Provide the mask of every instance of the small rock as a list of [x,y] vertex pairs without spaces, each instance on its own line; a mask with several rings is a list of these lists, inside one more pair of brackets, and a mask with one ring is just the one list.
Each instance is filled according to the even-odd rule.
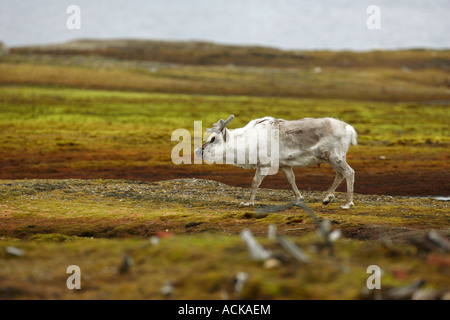
[[340,229],[335,229],[337,230],[333,230],[329,235],[329,239],[332,243],[333,242],[337,240],[341,237],[342,233]]
[[154,246],[158,245],[160,242],[160,238],[156,236],[152,236],[150,239],[151,244]]
[[173,294],[174,290],[174,286],[171,281],[166,280],[162,287],[160,291],[162,295],[167,296],[169,296]]
[[409,67],[403,66],[402,65],[401,70],[406,73],[411,73],[411,69],[407,68]]
[[8,246],[5,251],[9,254],[14,256],[19,257],[23,256],[24,254],[23,250],[20,249],[12,246]]
[[273,258],[269,258],[271,259],[266,260],[263,265],[265,269],[272,269],[280,267],[282,264],[280,260]]

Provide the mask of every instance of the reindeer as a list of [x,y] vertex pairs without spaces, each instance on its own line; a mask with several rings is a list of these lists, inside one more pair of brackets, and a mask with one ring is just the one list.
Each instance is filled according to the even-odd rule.
[[[326,193],[323,203],[325,205],[332,201],[336,189],[345,178],[347,185],[346,203],[340,207],[344,209],[348,209],[353,206],[353,192],[355,172],[346,162],[346,154],[350,145],[357,145],[357,134],[354,128],[345,122],[332,118],[307,118],[291,121],[269,117],[252,120],[245,127],[232,130],[226,127],[235,118],[232,114],[225,122],[222,118],[211,128],[205,131],[211,133],[206,142],[199,148],[195,150],[196,156],[205,160],[221,163],[225,157],[234,160],[226,162],[247,169],[257,169],[252,182],[250,196],[248,200],[240,204],[246,206],[254,205],[255,195],[257,190],[265,176],[269,174],[268,168],[279,167],[283,172],[294,193],[295,203],[304,199],[296,185],[293,167],[303,167],[319,165],[323,163],[327,163],[336,170],[336,175],[333,183]],[[277,163],[264,163],[258,159],[252,162],[250,159],[258,149],[261,143],[256,137],[262,135],[270,136],[269,131],[277,132],[278,136],[277,147]],[[244,161],[236,161],[239,154]]]

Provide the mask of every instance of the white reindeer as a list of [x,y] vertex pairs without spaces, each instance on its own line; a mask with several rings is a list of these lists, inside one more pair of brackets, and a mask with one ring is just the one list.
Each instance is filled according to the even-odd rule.
[[[327,191],[323,202],[324,206],[334,198],[334,192],[345,177],[347,184],[347,192],[346,203],[340,208],[347,209],[354,205],[353,200],[353,188],[355,176],[354,171],[346,162],[346,154],[350,145],[357,145],[357,134],[354,128],[346,123],[332,118],[321,118],[317,119],[309,118],[290,121],[268,117],[252,120],[245,127],[232,130],[225,127],[235,118],[232,114],[226,121],[221,120],[205,131],[212,133],[202,147],[195,150],[196,156],[210,162],[223,163],[223,159],[227,159],[226,163],[231,163],[242,168],[257,168],[253,180],[249,199],[240,205],[254,205],[255,194],[263,179],[268,174],[267,167],[279,166],[282,170],[293,191],[296,203],[303,199],[296,185],[292,167],[304,167],[318,165],[325,162],[335,169],[336,175],[334,182]],[[255,161],[254,153],[261,147],[261,140],[256,138],[262,136],[272,136],[271,131],[277,133],[277,163],[265,163],[259,158]]]

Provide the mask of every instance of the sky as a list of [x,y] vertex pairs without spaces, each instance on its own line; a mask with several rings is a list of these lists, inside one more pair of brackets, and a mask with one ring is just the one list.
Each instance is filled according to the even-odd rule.
[[[16,46],[58,43],[81,38],[107,39],[120,38],[194,41],[195,40],[228,44],[269,46],[284,49],[305,49],[356,50],[419,48],[450,48],[450,0],[245,0],[69,0],[0,0],[0,40],[9,46]],[[80,29],[69,29],[66,24],[71,15],[66,9],[72,4],[80,8]],[[379,29],[368,29],[367,22],[374,17],[366,11],[371,4],[379,7]]]

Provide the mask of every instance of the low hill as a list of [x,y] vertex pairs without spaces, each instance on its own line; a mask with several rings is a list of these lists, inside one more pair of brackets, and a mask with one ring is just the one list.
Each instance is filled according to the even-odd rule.
[[450,57],[449,50],[420,50],[383,51],[363,52],[341,51],[334,52],[328,51],[319,51],[283,50],[267,47],[223,45],[205,42],[182,42],[121,39],[113,40],[104,40],[85,39],[70,41],[66,43],[38,46],[12,48],[10,53],[25,53],[63,55],[81,54],[86,55],[97,55],[127,60],[150,61],[195,65],[225,65],[279,67],[341,67],[345,68],[356,67],[379,67],[419,69],[436,68],[450,71]]

